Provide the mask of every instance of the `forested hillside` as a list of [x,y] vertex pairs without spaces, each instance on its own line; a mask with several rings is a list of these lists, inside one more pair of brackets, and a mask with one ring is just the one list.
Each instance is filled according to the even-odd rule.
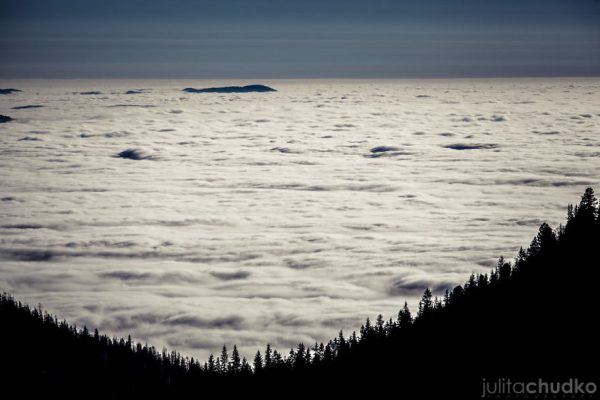
[[37,307],[32,308],[3,293],[0,300],[0,342],[2,346],[1,380],[3,390],[16,389],[23,395],[57,393],[64,397],[126,398],[139,397],[171,397],[176,395],[197,398],[209,395],[224,397],[260,394],[264,397],[323,394],[340,395],[368,391],[374,395],[408,399],[418,396],[459,394],[469,398],[482,397],[482,380],[491,381],[502,378],[527,381],[541,379],[558,381],[572,378],[599,383],[598,279],[600,264],[600,220],[597,201],[592,189],[587,189],[578,206],[568,208],[566,225],[554,229],[543,223],[527,249],[521,249],[513,262],[500,258],[496,268],[487,274],[472,275],[466,283],[436,297],[427,288],[414,315],[404,304],[396,318],[387,320],[380,316],[368,321],[355,332],[338,336],[327,343],[302,344],[286,353],[267,346],[250,360],[242,359],[235,346],[203,362],[125,339],[112,338],[72,326]]

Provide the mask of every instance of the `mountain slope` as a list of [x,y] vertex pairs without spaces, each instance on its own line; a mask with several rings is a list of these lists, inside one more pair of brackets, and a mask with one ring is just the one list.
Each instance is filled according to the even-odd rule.
[[384,321],[381,317],[362,326],[359,334],[342,335],[328,343],[309,346],[302,344],[285,356],[270,348],[256,355],[253,366],[239,356],[235,347],[230,357],[226,349],[220,357],[212,357],[204,363],[122,339],[113,339],[70,326],[37,308],[29,308],[5,293],[0,299],[0,342],[3,346],[0,376],[3,387],[18,390],[24,395],[60,392],[65,397],[145,398],[181,395],[197,397],[209,394],[245,395],[260,394],[264,397],[279,397],[297,388],[322,394],[349,395],[367,391],[407,398],[458,395],[468,398],[480,398],[501,379],[525,383],[543,381],[565,382],[571,379],[599,384],[599,329],[596,323],[599,303],[597,289],[600,264],[600,220],[597,201],[589,188],[577,207],[569,207],[567,224],[555,231],[544,223],[527,250],[521,250],[513,264],[500,259],[497,268],[488,275],[471,276],[465,286],[459,286],[438,299],[427,289],[414,319],[406,307],[400,310],[397,320]]

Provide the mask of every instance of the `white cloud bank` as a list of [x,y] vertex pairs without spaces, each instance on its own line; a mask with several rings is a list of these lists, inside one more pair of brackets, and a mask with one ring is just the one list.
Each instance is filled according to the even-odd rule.
[[[237,343],[248,356],[268,342],[283,349],[300,341],[326,340],[342,329],[357,329],[367,315],[393,317],[406,298],[413,305],[426,286],[441,289],[463,282],[471,272],[488,271],[500,255],[512,257],[520,245],[526,245],[543,219],[554,225],[564,220],[566,203],[577,201],[584,188],[600,182],[600,81],[596,79],[532,80],[378,81],[264,81],[279,90],[275,93],[234,95],[184,94],[179,89],[189,86],[210,86],[212,82],[144,81],[1,81],[0,87],[18,87],[23,92],[0,96],[0,113],[16,119],[0,126],[0,288],[32,303],[39,302],[62,318],[160,346],[167,345],[195,357],[218,351],[222,343]],[[142,159],[126,159],[114,156],[127,149],[138,149]],[[139,94],[125,95],[127,89],[146,88]],[[78,93],[100,91],[96,96]]]

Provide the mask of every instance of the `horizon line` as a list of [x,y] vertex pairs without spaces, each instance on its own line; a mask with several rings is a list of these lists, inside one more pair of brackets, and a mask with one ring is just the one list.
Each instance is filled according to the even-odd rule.
[[581,74],[567,75],[500,75],[478,76],[434,76],[412,77],[310,77],[110,77],[106,76],[76,77],[0,77],[0,81],[7,80],[68,80],[72,81],[77,80],[252,80],[256,81],[263,80],[458,80],[515,79],[556,79],[579,78],[587,78],[589,79],[600,78],[600,72],[596,75]]

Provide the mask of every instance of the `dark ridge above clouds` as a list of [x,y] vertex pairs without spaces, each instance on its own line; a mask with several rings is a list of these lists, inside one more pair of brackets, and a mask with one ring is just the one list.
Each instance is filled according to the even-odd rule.
[[8,122],[13,121],[13,118],[9,117],[10,116],[0,115],[0,123],[4,123]]
[[26,109],[42,108],[44,106],[42,105],[25,105],[23,106],[16,106],[11,109],[17,110]]
[[395,151],[400,150],[398,147],[392,146],[378,146],[371,149],[371,153],[379,153],[391,151]]
[[399,156],[406,156],[414,154],[414,153],[407,151],[401,149],[401,148],[394,146],[387,146],[383,145],[381,146],[377,146],[370,149],[370,153],[364,156],[370,158],[390,157]]
[[446,148],[456,150],[467,150],[488,149],[494,149],[498,147],[498,145],[496,144],[463,144],[457,143],[459,144],[454,144],[443,146]]
[[11,88],[5,88],[7,89],[0,88],[0,95],[11,94],[15,92],[20,92],[22,91],[17,89]]
[[184,92],[191,93],[240,93],[263,92],[275,92],[276,90],[267,86],[263,85],[248,85],[246,86],[236,86],[218,87],[197,89],[193,88],[187,88],[183,89]]
[[138,149],[130,148],[125,150],[118,153],[115,157],[134,160],[150,160],[154,159],[154,157],[150,155],[145,154],[144,152]]

